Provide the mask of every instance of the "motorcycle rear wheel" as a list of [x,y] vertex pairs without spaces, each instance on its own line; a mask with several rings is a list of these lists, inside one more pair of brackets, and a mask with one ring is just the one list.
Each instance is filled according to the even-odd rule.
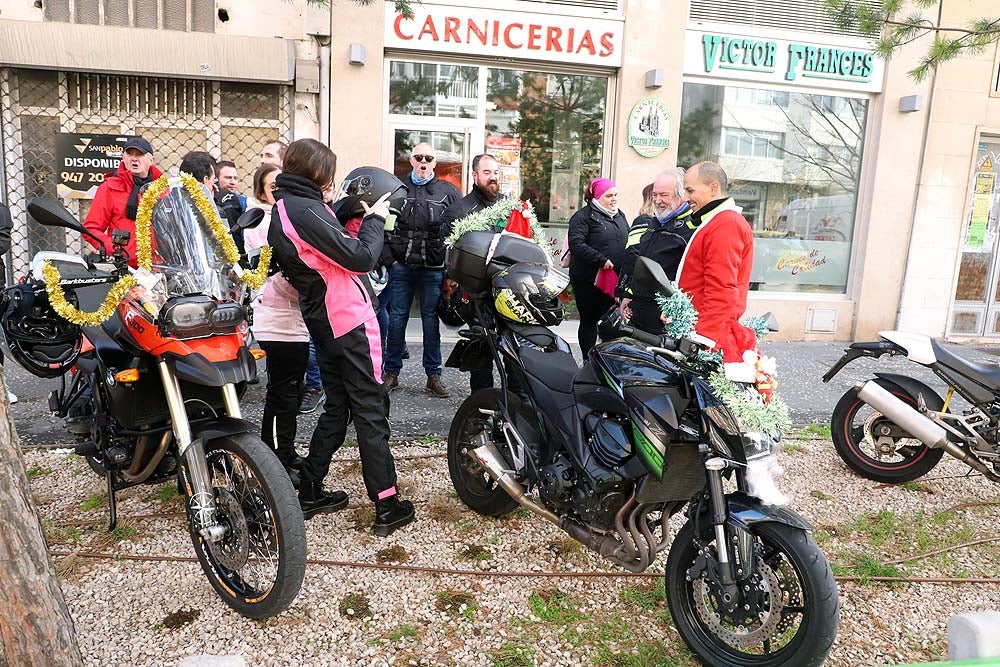
[[775,667],[787,665],[806,667],[821,665],[828,655],[836,636],[839,620],[839,597],[832,571],[824,555],[808,532],[779,523],[758,523],[750,528],[755,540],[757,568],[755,576],[764,593],[760,594],[761,605],[745,614],[753,621],[744,625],[727,619],[716,603],[704,576],[688,582],[687,572],[699,557],[693,525],[689,521],[681,528],[671,548],[666,566],[666,598],[677,630],[690,649],[707,665],[733,667]]
[[306,544],[304,520],[291,480],[272,450],[256,436],[244,433],[213,440],[207,448],[206,457],[219,520],[226,526],[226,536],[217,543],[209,543],[194,527],[191,487],[187,479],[186,463],[182,469],[191,535],[199,562],[213,587],[225,603],[243,616],[256,619],[269,618],[282,612],[291,604],[300,590],[306,566]]
[[[471,450],[477,446],[474,439],[482,433],[502,451],[506,448],[503,437],[496,425],[495,419],[481,413],[484,409],[500,414],[501,391],[495,388],[477,391],[462,403],[451,423],[448,440],[447,453],[449,472],[455,490],[465,505],[474,511],[485,516],[500,517],[514,510],[518,505],[487,473],[471,454]],[[510,409],[515,412],[520,403],[517,398],[509,394]]]
[[[879,444],[874,441],[873,431],[884,426],[896,431],[902,430],[887,417],[881,415],[857,396],[857,392],[851,389],[844,394],[833,411],[831,422],[831,435],[837,453],[847,466],[864,478],[887,484],[900,484],[918,479],[926,474],[939,463],[944,453],[942,449],[933,449],[912,438],[883,436],[890,440],[894,451],[884,456],[879,452]],[[918,403],[916,398],[896,385],[877,378],[876,383],[908,405],[915,408]]]

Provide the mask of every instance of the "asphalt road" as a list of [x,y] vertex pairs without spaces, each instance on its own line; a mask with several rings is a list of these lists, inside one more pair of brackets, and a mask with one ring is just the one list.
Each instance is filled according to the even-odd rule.
[[[800,425],[813,423],[828,424],[832,410],[840,396],[857,381],[869,378],[877,370],[904,373],[923,380],[943,393],[944,385],[925,368],[900,358],[878,360],[860,359],[848,366],[829,384],[822,384],[821,377],[843,352],[846,343],[764,343],[763,350],[778,361],[778,392],[790,407],[793,424]],[[446,436],[452,418],[461,402],[469,395],[468,376],[453,369],[444,369],[443,377],[451,393],[451,398],[439,399],[424,390],[426,377],[421,366],[422,347],[412,319],[408,335],[411,358],[405,361],[400,379],[401,387],[392,393],[390,421],[394,438],[413,438],[423,436]],[[62,429],[62,420],[51,416],[47,406],[47,395],[60,381],[34,378],[8,358],[4,371],[8,385],[20,399],[12,408],[12,414],[23,444],[48,446],[65,444],[67,440]],[[264,381],[259,385],[251,386],[243,400],[244,416],[258,424],[261,416],[264,391]],[[1000,347],[955,347],[956,351],[975,362],[1000,363]],[[320,412],[300,417],[298,440],[307,441]],[[442,355],[446,360],[457,339],[453,330],[442,329]],[[559,328],[579,356],[574,327],[570,324]]]

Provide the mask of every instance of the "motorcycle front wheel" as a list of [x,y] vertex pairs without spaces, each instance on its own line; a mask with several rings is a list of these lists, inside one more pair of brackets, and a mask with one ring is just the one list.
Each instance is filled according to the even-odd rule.
[[[880,413],[859,398],[856,391],[852,389],[844,394],[833,411],[831,422],[831,435],[837,453],[849,468],[864,478],[887,484],[901,484],[924,476],[939,463],[944,453],[943,449],[932,449],[910,436],[891,420]],[[916,408],[919,403],[916,398],[896,385],[879,379],[874,382],[909,406]]]
[[[689,521],[679,532],[671,548],[666,567],[666,597],[677,630],[692,651],[707,665],[733,667],[777,667],[784,664],[805,667],[823,664],[831,648],[837,633],[839,618],[839,597],[832,571],[824,555],[807,531],[778,523],[759,523],[750,527],[754,540],[756,570],[741,586],[741,592],[749,584],[750,590],[735,612],[727,613],[704,573],[689,582],[688,573],[699,558],[694,529]],[[703,543],[714,551],[714,539]]]
[[[502,452],[507,447],[497,421],[500,410],[501,392],[497,389],[484,389],[474,393],[461,404],[450,426],[447,449],[449,473],[457,494],[466,506],[479,514],[495,517],[504,516],[519,506],[489,475],[470,452],[478,446],[478,438],[482,435]],[[517,410],[519,402],[513,395],[509,395],[509,405],[512,412]],[[483,410],[493,412],[494,416],[483,414]]]
[[206,449],[206,458],[219,521],[226,527],[225,537],[215,543],[208,541],[194,528],[192,500],[186,465],[182,469],[191,534],[199,561],[212,586],[225,603],[244,616],[257,619],[269,618],[280,613],[290,605],[300,590],[306,567],[306,544],[304,520],[291,480],[272,450],[256,436],[245,433],[214,439]]

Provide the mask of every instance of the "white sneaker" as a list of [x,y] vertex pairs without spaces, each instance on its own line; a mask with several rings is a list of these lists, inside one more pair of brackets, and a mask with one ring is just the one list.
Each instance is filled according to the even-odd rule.
[[10,404],[14,404],[18,402],[18,397],[12,392],[8,390],[7,395],[8,393],[8,399]]

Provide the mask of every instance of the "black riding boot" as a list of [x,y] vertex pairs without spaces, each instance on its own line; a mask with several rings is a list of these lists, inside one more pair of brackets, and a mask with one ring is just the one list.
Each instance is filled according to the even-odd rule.
[[408,524],[414,520],[415,512],[412,502],[405,500],[399,500],[398,495],[394,495],[384,500],[376,501],[375,521],[373,527],[373,531],[376,535],[384,537],[389,535],[397,529]]
[[318,513],[331,513],[344,508],[348,503],[348,495],[343,491],[325,492],[322,487],[322,481],[307,481],[303,480],[300,482],[299,495],[300,505],[305,519],[310,519]]

